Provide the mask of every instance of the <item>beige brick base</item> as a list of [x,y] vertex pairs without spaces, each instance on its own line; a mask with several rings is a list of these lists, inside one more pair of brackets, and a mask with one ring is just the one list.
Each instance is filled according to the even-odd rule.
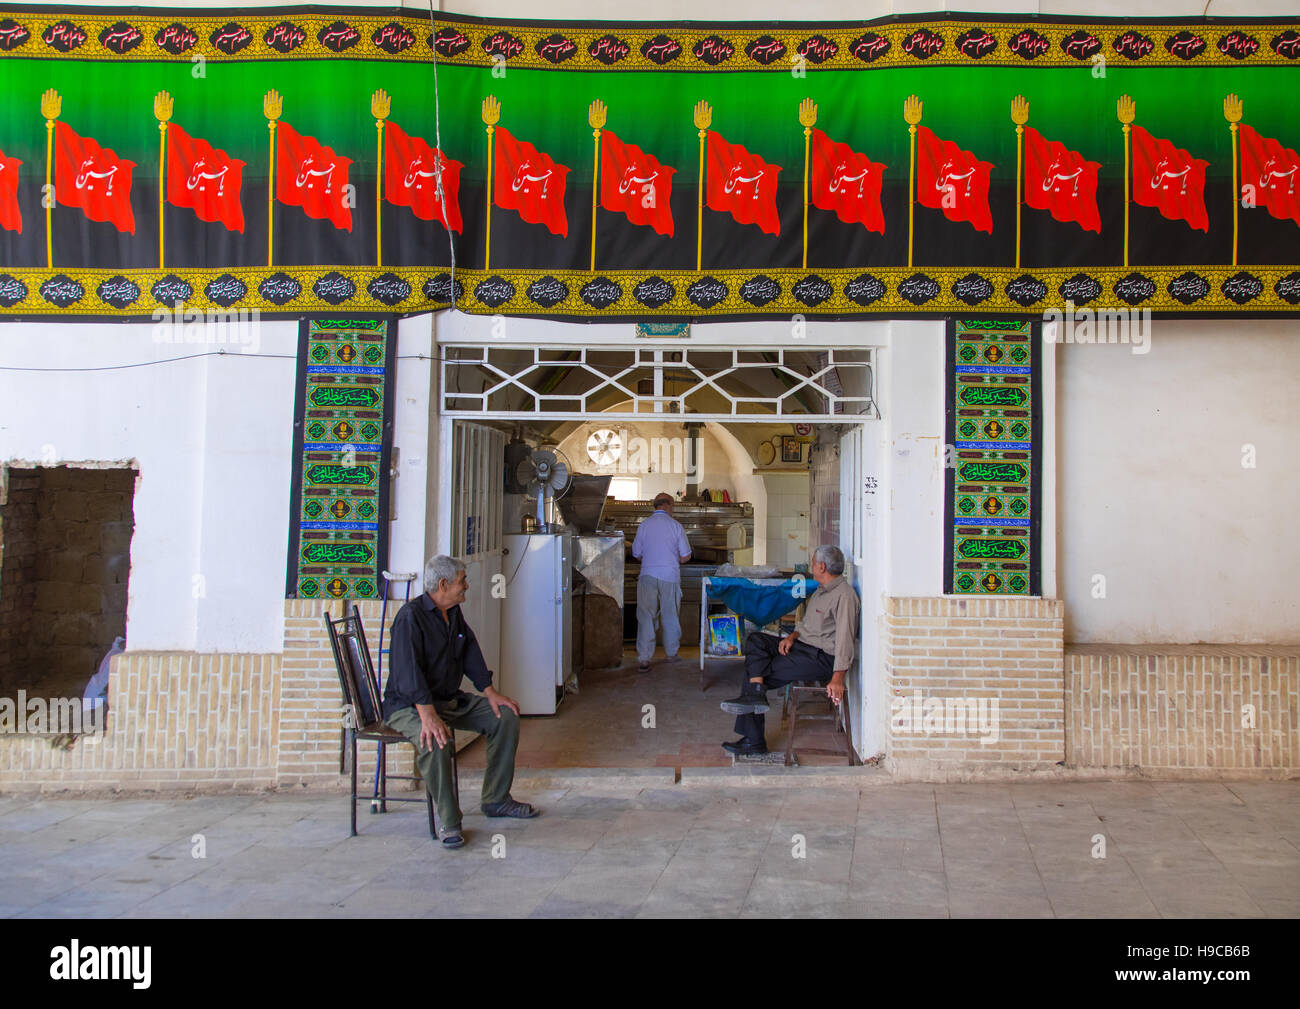
[[1066,650],[1066,745],[1069,765],[1164,774],[1174,771],[1209,771],[1219,775],[1282,774],[1300,769],[1300,649],[1264,646],[1157,646],[1085,645]]
[[212,654],[128,652],[113,658],[108,697],[109,713],[104,734],[81,736],[70,750],[52,749],[48,736],[0,735],[0,790],[247,788],[273,786],[278,755],[277,711],[280,700],[280,656],[272,654]]
[[[114,658],[109,687],[109,714],[103,736],[82,735],[70,750],[51,749],[49,736],[0,734],[0,790],[211,790],[304,786],[344,790],[349,780],[340,770],[342,697],[322,617],[327,607],[340,617],[343,605],[318,601],[286,601],[284,654],[224,654],[128,652]],[[368,793],[374,785],[375,744],[362,743],[358,765],[359,792]],[[379,602],[362,602],[360,607],[374,661],[380,612]],[[389,774],[412,774],[413,752],[405,746],[390,750]],[[407,783],[392,782],[391,791],[414,787]],[[389,605],[389,627],[399,606]]]
[[[336,620],[344,614],[342,603],[291,599],[285,602],[285,636],[282,666],[282,698],[280,710],[280,745],[276,781],[282,786],[297,785],[343,787],[348,783],[340,773],[340,741],[343,703],[337,673],[322,617],[328,608]],[[382,605],[378,600],[357,602],[374,662],[378,662],[379,628]],[[359,744],[359,790],[372,789],[376,748],[374,743]],[[388,774],[413,774],[413,750],[406,745],[389,748]],[[389,602],[384,644],[402,602]]]
[[[1064,758],[1063,605],[1060,600],[981,597],[895,598],[888,598],[882,640],[891,707],[886,764],[900,776],[949,778],[985,768],[1041,769],[1054,766]],[[983,732],[974,717],[982,700],[985,719]],[[951,717],[958,704],[965,706],[965,718]],[[923,716],[918,727],[914,716],[919,709]],[[937,712],[943,710],[948,717],[938,721]]]
[[[901,706],[891,713],[885,765],[899,778],[955,780],[1046,773],[1054,775],[1280,776],[1300,770],[1300,648],[1082,646],[1064,651],[1062,603],[1056,599],[954,598],[889,598],[881,634],[889,695],[908,705],[921,696],[921,732],[904,731]],[[81,737],[70,751],[50,749],[48,736],[0,735],[0,790],[210,790],[306,786],[344,791],[348,780],[340,771],[341,694],[321,615],[328,606],[341,615],[340,603],[286,601],[284,653],[248,655],[128,652],[114,659],[107,730],[102,737]],[[924,701],[998,701],[995,743],[978,723],[926,725]],[[375,746],[363,743],[359,765],[359,790],[368,794],[373,780]],[[372,651],[377,648],[380,604],[368,601],[360,606]],[[412,751],[403,745],[390,752],[390,773],[412,773]],[[1254,728],[1241,723],[1252,704]],[[389,605],[390,626],[398,607]]]

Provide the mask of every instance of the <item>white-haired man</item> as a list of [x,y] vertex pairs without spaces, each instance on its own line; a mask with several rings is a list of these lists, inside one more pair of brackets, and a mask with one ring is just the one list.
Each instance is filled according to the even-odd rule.
[[745,641],[745,679],[739,697],[720,703],[723,710],[737,715],[735,727],[741,738],[721,745],[735,755],[767,753],[764,713],[769,710],[765,690],[801,680],[826,684],[828,697],[838,706],[844,697],[844,680],[855,653],[854,643],[859,624],[860,602],[854,589],[843,576],[844,556],[836,546],[822,545],[815,550],[810,569],[818,587],[807,601],[805,616],[785,638],[758,631],[751,633]]
[[[416,764],[436,803],[441,843],[448,848],[462,847],[461,813],[452,776],[450,730],[462,727],[487,736],[486,766],[481,793],[482,812],[489,817],[531,818],[539,814],[531,805],[514,800],[510,794],[520,729],[518,703],[495,690],[479,644],[460,610],[468,587],[465,562],[442,554],[429,559],[424,572],[424,592],[399,610],[391,630],[390,670],[384,693],[384,722],[416,744]],[[467,675],[482,697],[461,690],[462,677]]]

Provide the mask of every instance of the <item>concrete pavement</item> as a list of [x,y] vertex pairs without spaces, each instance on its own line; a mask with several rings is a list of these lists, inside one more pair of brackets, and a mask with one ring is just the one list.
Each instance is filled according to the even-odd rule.
[[12,794],[0,800],[0,916],[29,917],[420,917],[460,916],[559,917],[1300,917],[1300,783],[1046,782],[975,784],[900,784],[775,787],[757,779],[675,784],[623,776],[575,778],[572,785],[514,791],[545,810],[536,821],[488,820],[477,813],[477,783],[467,774],[461,781],[468,845],[459,851],[439,851],[428,837],[422,804],[401,804],[376,817],[360,807],[358,838],[348,838],[345,795],[287,793],[146,799],[66,799]]

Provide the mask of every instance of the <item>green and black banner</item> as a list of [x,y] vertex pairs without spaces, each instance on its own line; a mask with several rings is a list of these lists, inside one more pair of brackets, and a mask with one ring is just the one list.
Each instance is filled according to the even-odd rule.
[[1041,595],[1041,359],[1038,351],[1041,325],[1027,320],[956,319],[948,322],[946,440],[950,455],[945,458],[945,594]]
[[389,471],[392,440],[396,329],[390,318],[309,318],[300,322],[297,388],[295,400],[286,598],[378,598],[387,557],[389,525]]
[[4,6],[0,21],[0,314],[134,317],[172,310],[403,313],[455,306],[467,312],[590,320],[909,316],[1036,315],[1071,304],[1187,315],[1300,315],[1300,19],[1124,19],[927,15],[855,23],[669,24],[491,20],[394,10],[298,7],[218,10]]

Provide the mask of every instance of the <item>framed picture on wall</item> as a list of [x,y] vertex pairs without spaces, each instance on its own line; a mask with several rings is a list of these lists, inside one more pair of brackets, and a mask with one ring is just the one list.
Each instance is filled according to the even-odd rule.
[[796,435],[784,435],[781,442],[782,448],[781,457],[782,463],[797,463],[802,461],[802,444]]

